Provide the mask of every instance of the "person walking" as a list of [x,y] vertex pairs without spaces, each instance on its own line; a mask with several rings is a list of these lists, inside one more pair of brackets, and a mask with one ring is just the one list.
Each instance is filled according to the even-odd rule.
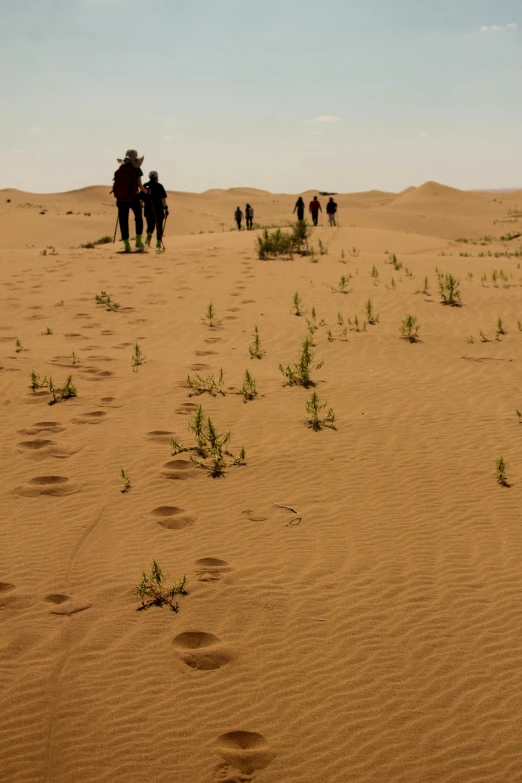
[[309,208],[310,213],[312,217],[313,225],[316,226],[318,225],[318,219],[319,213],[322,209],[321,205],[316,196],[315,195],[313,199],[310,203]]
[[249,204],[247,203],[245,208],[246,226],[247,230],[253,230],[253,225],[254,211],[253,207]]
[[337,204],[332,197],[330,197],[326,207],[326,211],[328,216],[329,221],[329,225],[334,227],[337,225],[336,222]]
[[240,207],[238,206],[234,214],[235,219],[238,227],[238,230],[241,231],[241,224],[244,216],[242,211]]
[[297,213],[297,221],[303,221],[304,219],[305,204],[303,198],[299,197],[294,207],[293,214]]
[[115,196],[122,239],[124,243],[124,253],[131,253],[131,248],[129,238],[129,211],[132,210],[134,214],[136,233],[135,248],[141,252],[146,249],[142,241],[143,225],[143,216],[139,192],[146,193],[142,180],[143,173],[141,167],[145,156],[138,157],[137,151],[131,149],[126,152],[124,159],[118,159],[120,166],[114,174],[113,187],[112,192]]
[[157,250],[162,250],[163,224],[164,219],[169,213],[167,203],[167,194],[163,186],[159,181],[158,175],[157,171],[153,170],[149,172],[149,181],[144,185],[148,195],[144,200],[145,208],[145,217],[147,225],[147,236],[144,244],[150,247],[151,242],[154,231],[156,228],[156,246]]

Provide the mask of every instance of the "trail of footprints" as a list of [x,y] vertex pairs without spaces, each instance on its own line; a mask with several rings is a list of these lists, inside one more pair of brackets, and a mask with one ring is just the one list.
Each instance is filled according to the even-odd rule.
[[[214,769],[213,780],[217,783],[244,783],[252,780],[255,772],[267,766],[274,756],[265,737],[260,734],[243,731],[233,731],[218,737],[215,748],[223,761]],[[218,670],[236,659],[237,653],[214,634],[201,631],[186,631],[177,635],[172,642],[177,658],[184,667],[195,672],[209,672]],[[33,458],[56,457],[65,458],[77,452],[59,448],[57,442],[49,436],[63,433],[67,428],[55,421],[39,421],[29,428],[18,431],[19,435],[33,440],[21,440],[17,448]],[[58,497],[80,492],[80,486],[65,476],[51,474],[34,477],[13,491],[21,497],[33,498],[45,495]],[[150,515],[155,522],[167,531],[179,531],[194,525],[196,520],[193,514],[176,506],[164,505],[151,510]],[[233,570],[226,560],[205,556],[194,563],[194,574],[201,583],[216,583]],[[52,614],[70,616],[90,608],[91,604],[63,593],[52,593],[43,598]],[[196,476],[195,467],[188,459],[170,459],[163,467],[162,476],[171,480],[184,480]],[[99,424],[105,420],[107,412],[98,410],[80,413],[70,421],[76,425]],[[78,371],[84,380],[100,381],[112,376],[112,372],[92,366],[82,366]],[[16,599],[16,585],[0,582],[0,607],[7,600]],[[169,443],[174,433],[157,429],[145,435],[151,442]],[[99,407],[122,407],[116,397],[106,396],[95,403]],[[198,407],[195,403],[185,402],[175,412],[180,415],[191,415]],[[28,402],[40,402],[50,394],[46,390],[30,394]],[[56,357],[54,364],[58,366],[71,367],[67,357]],[[217,355],[215,350],[196,351],[198,357]],[[206,344],[219,343],[223,338],[215,336],[203,339]],[[250,520],[262,521],[265,517],[243,511]],[[238,283],[232,296],[240,296],[245,287]],[[92,320],[92,315],[79,312],[75,317],[79,319]],[[197,371],[207,369],[209,365],[195,364],[190,369]],[[87,339],[76,333],[67,333],[66,338]],[[96,361],[111,361],[111,357],[93,356]],[[114,348],[123,349],[129,347],[132,343],[122,343]],[[226,311],[232,313],[240,312],[242,308],[232,307]],[[115,334],[112,330],[103,330],[102,335],[107,336]],[[237,320],[236,315],[227,315],[225,320]],[[241,304],[248,304],[256,301],[246,299]],[[85,328],[92,328],[100,324],[88,324]],[[126,308],[130,313],[134,308]]]

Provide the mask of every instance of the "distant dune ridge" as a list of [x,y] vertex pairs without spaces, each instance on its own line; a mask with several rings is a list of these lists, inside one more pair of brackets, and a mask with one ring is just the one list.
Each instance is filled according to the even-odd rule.
[[[165,253],[123,254],[121,242],[92,245],[115,231],[116,209],[108,184],[53,195],[0,190],[0,405],[2,496],[0,567],[0,683],[0,781],[22,783],[522,783],[522,618],[522,448],[520,370],[522,359],[522,192],[467,192],[430,182],[395,193],[377,191],[337,194],[339,228],[317,227],[309,241],[316,254],[259,260],[255,247],[262,227],[290,229],[296,196],[246,188],[189,193],[170,191]],[[221,437],[230,431],[224,476],[214,478],[198,462],[193,431],[199,404]],[[141,610],[135,586],[156,560],[170,585],[186,580],[187,593],[174,596],[180,611],[157,607]],[[306,336],[311,340],[311,386],[287,385],[280,369],[298,362]],[[234,231],[233,211],[249,201],[255,209],[255,232]],[[455,277],[461,306],[442,305],[437,275]],[[319,419],[332,409],[336,419],[316,431],[311,424],[312,393],[319,395]],[[53,402],[47,379],[60,389],[70,376],[78,395]],[[417,320],[418,342],[400,336],[408,315]],[[257,394],[242,393],[247,369]],[[497,459],[506,464],[506,486],[499,483]],[[250,356],[256,329],[260,340],[259,358]],[[246,465],[230,465],[243,446]],[[212,327],[205,317],[211,302],[216,314]],[[206,379],[212,394],[195,390]]]

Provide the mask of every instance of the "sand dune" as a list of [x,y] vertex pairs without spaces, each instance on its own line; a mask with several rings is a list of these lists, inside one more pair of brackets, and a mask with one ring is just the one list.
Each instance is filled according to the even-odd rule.
[[[259,261],[255,251],[256,233],[231,231],[237,199],[252,200],[259,224],[282,224],[291,218],[296,197],[242,188],[198,194],[171,193],[165,254],[119,254],[120,244],[79,247],[114,231],[115,208],[107,185],[48,195],[0,191],[0,425],[3,437],[0,575],[1,780],[11,783],[130,783],[165,780],[171,783],[518,783],[521,773],[522,430],[515,411],[522,406],[518,368],[522,358],[520,240],[499,240],[522,229],[522,195],[469,194],[430,183],[402,194],[339,194],[341,228],[319,227],[311,237],[318,256]],[[171,438],[190,447],[189,424],[200,403],[221,434],[231,430],[230,452],[246,451],[246,466],[228,466],[225,477],[213,479],[184,452],[173,453]],[[308,321],[312,323],[315,391],[335,413],[337,429],[307,427],[305,405],[313,389],[285,386],[279,366],[296,360]],[[134,587],[155,558],[172,582],[186,574],[188,594],[179,597],[179,613],[156,607],[141,612]],[[29,389],[31,371],[61,386],[71,373],[79,396],[52,404],[48,388]],[[463,307],[441,305],[435,268],[459,278]],[[223,368],[225,394],[190,396],[186,374],[217,377]],[[418,317],[421,342],[401,340],[398,326],[408,313]],[[257,381],[258,397],[245,403],[239,393],[246,368]],[[504,456],[510,488],[497,484],[494,461]],[[265,354],[252,360],[248,348],[257,325]],[[120,307],[112,311],[94,298],[106,290]],[[211,301],[219,321],[212,328],[201,321]],[[369,298],[379,321],[362,329]],[[137,341],[145,360],[133,370],[132,355]],[[304,314],[296,317],[291,302],[298,291]],[[132,486],[123,494],[122,467]],[[495,340],[500,317],[507,333]]]

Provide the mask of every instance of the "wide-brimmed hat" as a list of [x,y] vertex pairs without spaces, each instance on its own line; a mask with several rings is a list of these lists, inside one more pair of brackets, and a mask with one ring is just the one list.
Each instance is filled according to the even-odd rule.
[[145,156],[138,157],[137,151],[132,149],[128,149],[126,153],[124,159],[117,159],[119,163],[130,163],[134,166],[138,168],[142,165]]

